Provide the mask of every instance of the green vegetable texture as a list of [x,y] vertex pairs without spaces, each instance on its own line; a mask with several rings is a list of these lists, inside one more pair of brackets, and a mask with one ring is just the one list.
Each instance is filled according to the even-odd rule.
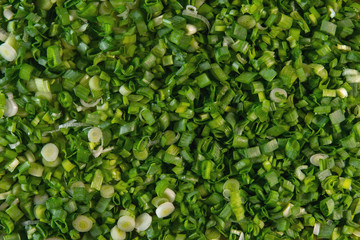
[[156,239],[167,240],[303,240],[324,239],[341,240],[360,239],[360,3],[353,0],[129,0],[0,0],[0,239],[9,240],[31,239],[36,240],[90,240]]

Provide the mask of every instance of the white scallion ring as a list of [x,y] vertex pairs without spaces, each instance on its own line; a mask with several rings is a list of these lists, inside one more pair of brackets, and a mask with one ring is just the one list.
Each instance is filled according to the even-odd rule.
[[168,216],[173,213],[173,212],[175,209],[174,205],[170,202],[166,202],[162,204],[158,207],[157,206],[156,212],[156,216],[157,214],[158,218],[164,218]]
[[152,222],[152,217],[147,213],[142,213],[142,214],[137,217],[136,216],[135,224],[135,228],[139,231],[143,231],[147,230],[150,226]]
[[135,219],[133,217],[124,215],[120,217],[117,223],[117,227],[122,231],[126,232],[130,232],[134,230],[135,226]]
[[44,145],[41,151],[41,155],[43,156],[44,160],[46,160],[48,162],[52,162],[56,161],[57,158],[59,153],[59,149],[58,148],[55,144],[51,143],[46,143],[48,144]]
[[84,215],[80,215],[76,217],[76,218],[72,223],[73,227],[79,232],[86,232],[90,231],[93,226],[93,221],[88,217]]
[[[287,97],[287,93],[284,89],[278,88],[274,88],[270,93],[270,98],[273,102],[277,102],[278,103],[283,101],[285,97],[286,99]],[[278,96],[278,95],[282,95],[283,97],[283,98]]]

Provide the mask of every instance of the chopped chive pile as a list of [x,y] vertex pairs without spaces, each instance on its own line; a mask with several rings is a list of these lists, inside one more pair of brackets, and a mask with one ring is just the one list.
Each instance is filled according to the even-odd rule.
[[167,240],[243,240],[318,239],[347,240],[360,238],[360,4],[353,0],[191,0],[187,1],[163,0],[0,0],[0,238],[6,240],[30,239],[35,240],[90,240],[156,239]]

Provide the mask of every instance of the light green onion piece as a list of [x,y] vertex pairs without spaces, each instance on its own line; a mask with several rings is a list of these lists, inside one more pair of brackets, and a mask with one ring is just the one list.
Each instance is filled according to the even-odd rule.
[[100,195],[104,198],[112,198],[112,197],[114,194],[114,187],[111,185],[103,185],[100,190]]
[[97,127],[93,127],[93,129],[92,127],[88,133],[88,138],[90,142],[95,143],[99,143],[103,136],[101,129]]
[[43,93],[49,93],[51,92],[50,87],[50,85],[48,81],[40,78],[35,78],[35,85],[38,91],[38,92]]
[[124,95],[122,96],[127,96],[131,94],[133,92],[129,89],[130,88],[125,85],[122,85],[119,90],[120,94]]
[[44,145],[41,151],[41,155],[43,156],[44,160],[46,160],[48,162],[55,162],[58,157],[59,151],[58,147],[54,144],[53,143],[49,143],[45,145]]
[[346,89],[344,88],[340,88],[336,90],[338,96],[343,99],[347,97],[348,97],[348,93]]
[[287,98],[287,92],[283,89],[279,88],[275,88],[271,90],[270,94],[270,98],[273,102],[277,102],[278,103],[283,101],[285,101],[283,100]]
[[121,231],[128,232],[130,232],[134,230],[135,226],[135,219],[133,217],[129,216],[122,216],[118,219],[117,226]]
[[226,190],[227,189],[231,191],[235,191],[239,190],[240,186],[240,184],[238,180],[233,178],[228,179],[226,182],[225,182],[223,186],[223,190]]
[[111,229],[110,234],[112,239],[115,240],[122,240],[126,239],[126,232],[125,232],[121,230],[116,226],[115,226]]
[[210,228],[206,230],[205,233],[206,239],[211,240],[217,240],[221,239],[221,235],[219,231],[213,228]]
[[298,179],[302,181],[304,180],[306,176],[306,175],[301,171],[306,169],[309,167],[306,165],[302,165],[298,167],[295,170],[295,175]]
[[317,236],[318,234],[319,236],[320,231],[320,227],[321,227],[320,223],[315,223],[313,229],[313,234]]
[[89,81],[89,85],[90,89],[95,90],[100,90],[102,89],[100,85],[100,78],[98,76],[94,76],[92,77],[91,77]]
[[49,161],[45,160],[45,157],[44,159],[43,157],[42,162],[45,167],[50,167],[54,168],[52,167],[57,167],[60,163],[60,161],[61,163],[60,158],[56,158],[56,160],[54,161]]
[[237,20],[238,23],[244,27],[248,29],[250,29],[254,27],[255,27],[256,23],[256,21],[254,17],[249,15],[242,15],[244,16],[240,16]]
[[285,209],[283,211],[283,216],[285,217],[289,217],[291,214],[291,209],[294,205],[290,203],[289,203]]
[[81,181],[77,181],[73,183],[70,188],[73,189],[77,187],[80,187],[85,188],[85,184]]
[[9,8],[5,8],[3,12],[3,16],[8,20],[12,20],[14,15],[15,15],[14,12],[12,12]]
[[166,188],[163,194],[165,198],[166,197],[170,202],[174,202],[176,195],[176,194],[172,189],[168,188]]
[[12,117],[16,115],[18,111],[18,106],[14,100],[12,99],[6,99],[6,102],[4,114],[5,117]]
[[239,221],[245,218],[245,210],[242,201],[241,197],[240,192],[239,190],[235,190],[237,191],[232,191],[230,197],[230,205],[233,212],[235,216],[237,221]]
[[157,207],[166,202],[169,202],[169,199],[165,197],[154,197],[151,201],[152,204],[156,207]]
[[99,169],[98,168],[95,172],[93,179],[91,183],[90,187],[99,191],[100,191],[104,177],[102,171]]
[[6,192],[0,193],[0,200],[5,200],[11,193],[11,191]]
[[136,217],[135,224],[135,228],[139,231],[146,231],[150,226],[152,222],[152,217],[147,213],[143,213]]
[[72,222],[72,226],[79,232],[87,232],[91,230],[93,226],[93,221],[88,217],[84,215],[80,215],[75,218],[76,219]]
[[43,205],[47,202],[46,201],[49,197],[47,193],[46,193],[42,195],[35,195],[33,201],[35,205]]
[[14,158],[13,160],[9,162],[6,166],[6,169],[10,172],[14,172],[17,167],[19,166],[20,162],[17,158]]
[[310,157],[310,161],[313,165],[318,166],[319,166],[319,163],[320,159],[325,159],[329,157],[328,155],[320,153],[316,154],[315,154]]
[[347,82],[352,83],[360,83],[360,74],[357,70],[353,69],[344,69],[343,73],[341,74],[346,77]]
[[316,64],[315,63],[308,65],[313,68],[315,74],[322,78],[323,79],[327,79],[328,77],[328,73],[324,66],[320,64]]
[[175,209],[174,205],[172,205],[174,204],[170,202],[166,202],[157,207],[156,211],[155,211],[158,218],[164,218],[170,215],[171,214],[172,214]]
[[33,176],[37,177],[41,177],[43,175],[44,167],[40,164],[32,162],[30,162],[30,168],[28,169],[28,173]]
[[196,26],[195,26],[191,24],[186,24],[186,35],[192,35],[196,33],[197,31],[197,30]]
[[6,42],[0,45],[0,55],[6,60],[10,62],[15,60],[17,56],[17,53],[15,49],[7,43]]

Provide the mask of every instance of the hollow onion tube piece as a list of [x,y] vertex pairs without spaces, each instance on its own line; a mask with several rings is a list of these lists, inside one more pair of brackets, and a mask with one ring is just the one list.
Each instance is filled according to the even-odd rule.
[[88,217],[84,215],[80,215],[76,217],[76,218],[72,223],[73,227],[79,232],[86,232],[90,231],[93,226],[93,221]]
[[139,231],[143,231],[147,230],[150,226],[152,222],[152,217],[147,213],[142,213],[142,214],[137,217],[136,216],[135,224],[135,228]]
[[111,229],[110,234],[113,240],[122,240],[126,239],[126,232],[125,232],[121,230],[116,226],[115,226]]
[[121,216],[118,221],[117,224],[118,228],[122,231],[126,232],[130,232],[134,230],[135,226],[135,219],[133,217],[129,216]]
[[[283,98],[287,98],[287,92],[283,89],[279,88],[275,88],[271,90],[270,95],[270,99],[274,102],[281,102],[285,99]],[[278,96],[281,95],[282,97]]]
[[175,209],[174,205],[170,202],[166,202],[157,207],[156,212],[156,216],[157,214],[158,218],[164,218],[170,215]]
[[59,149],[58,148],[55,144],[51,143],[48,143],[42,148],[41,153],[42,157],[43,155],[44,160],[46,160],[48,162],[54,162],[57,158],[59,153]]

